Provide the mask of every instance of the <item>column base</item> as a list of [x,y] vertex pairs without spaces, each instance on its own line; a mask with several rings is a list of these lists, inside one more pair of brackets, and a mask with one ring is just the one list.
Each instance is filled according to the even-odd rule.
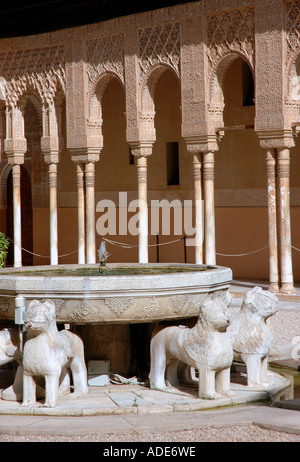
[[296,292],[295,288],[294,287],[293,283],[283,283],[280,289],[280,292],[286,294],[295,294]]
[[270,292],[274,293],[278,293],[279,291],[279,285],[276,283],[270,283],[268,290]]

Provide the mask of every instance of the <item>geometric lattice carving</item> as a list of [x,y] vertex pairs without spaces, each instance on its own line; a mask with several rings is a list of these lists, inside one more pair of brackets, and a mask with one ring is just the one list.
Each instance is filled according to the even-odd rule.
[[300,106],[299,91],[299,60],[300,38],[300,2],[294,1],[286,5],[287,29],[286,33],[287,47],[287,66],[288,88],[286,102],[286,108],[289,110],[290,118],[293,122],[297,122],[300,120],[299,111]]
[[242,10],[237,10],[230,12],[215,14],[207,17],[207,27],[208,49],[207,54],[210,67],[215,67],[216,63],[226,54],[231,51],[235,51],[243,54],[253,66],[254,60],[255,30],[255,15],[253,7]]
[[64,45],[59,46],[52,46],[40,48],[21,50],[14,52],[6,52],[0,54],[0,75],[6,80],[7,100],[8,104],[15,106],[18,100],[22,95],[30,90],[36,91],[43,102],[52,103],[57,91],[59,85],[61,90],[65,92],[65,60]]
[[174,306],[174,312],[178,314],[181,313],[181,312],[187,303],[189,303],[190,299],[190,296],[186,294],[182,294],[184,295],[177,295],[172,297],[172,301]]
[[299,48],[300,42],[300,2],[296,1],[289,4],[287,4],[287,32],[288,54],[290,51],[295,52]]
[[89,90],[94,86],[100,75],[107,71],[112,72],[118,76],[124,84],[124,50],[123,35],[118,34],[92,39],[87,41],[87,71],[89,86]]
[[133,298],[131,297],[121,297],[117,298],[111,298],[105,299],[105,305],[119,317],[127,308],[131,306],[133,302]]
[[168,64],[173,68],[179,77],[180,71],[180,31],[178,23],[168,23],[138,30],[139,50],[139,64],[142,75],[147,74],[149,69],[158,64]]

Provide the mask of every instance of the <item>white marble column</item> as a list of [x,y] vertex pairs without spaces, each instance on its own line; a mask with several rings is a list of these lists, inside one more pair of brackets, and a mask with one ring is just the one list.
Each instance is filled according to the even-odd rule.
[[22,267],[22,240],[21,217],[21,166],[17,164],[12,166],[13,193],[13,216],[14,238],[14,267]]
[[215,221],[214,198],[214,152],[204,152],[203,155],[203,180],[204,202],[204,231],[205,259],[205,263],[211,265],[216,265],[215,233]]
[[14,267],[22,267],[22,240],[21,217],[21,166],[24,162],[24,155],[27,150],[27,143],[24,134],[25,134],[23,113],[21,107],[10,107],[12,106],[6,108],[6,137],[4,141],[4,148],[8,162],[12,167],[13,197],[13,215],[14,237]]
[[84,176],[84,164],[80,163],[76,165],[77,171],[77,192],[78,198],[77,196],[78,204],[78,264],[85,264],[85,199]]
[[96,259],[95,226],[95,166],[94,162],[89,162],[85,164],[85,182],[86,204],[86,249],[87,263],[92,264],[96,263]]
[[195,221],[195,264],[203,264],[203,242],[202,211],[202,193],[201,170],[201,153],[193,154],[193,167],[194,187]]
[[278,175],[278,202],[279,210],[280,254],[281,276],[281,286],[280,291],[284,293],[295,293],[293,278],[291,242],[290,202],[289,180],[290,170],[290,152],[289,148],[279,148],[277,151],[277,157],[278,167],[277,171]]
[[58,239],[57,216],[58,212],[57,207],[57,163],[50,163],[48,168],[49,176],[49,197],[50,219],[50,265],[58,265]]
[[277,205],[276,182],[276,149],[268,149],[266,153],[267,181],[267,190],[268,212],[268,223],[269,245],[269,290],[272,292],[278,292],[279,290],[278,254],[277,221]]
[[137,168],[138,190],[139,214],[139,263],[148,263],[148,216],[147,193],[147,157],[141,156],[137,156]]

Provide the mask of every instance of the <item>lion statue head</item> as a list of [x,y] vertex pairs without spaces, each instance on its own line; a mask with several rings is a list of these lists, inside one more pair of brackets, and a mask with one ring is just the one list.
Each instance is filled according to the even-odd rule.
[[225,332],[230,323],[230,314],[228,308],[231,302],[232,297],[229,292],[224,293],[213,296],[207,295],[202,301],[200,305],[199,316],[199,322],[201,323],[202,327],[209,330],[213,330],[221,332]]
[[260,287],[257,286],[252,289],[246,293],[241,309],[242,312],[246,312],[258,315],[265,320],[276,313],[278,310],[278,300],[275,294],[264,290]]
[[42,303],[37,300],[32,300],[29,305],[25,312],[25,318],[24,322],[26,330],[30,336],[36,336],[47,331],[51,331],[56,329],[56,317],[55,306],[52,301],[48,300]]

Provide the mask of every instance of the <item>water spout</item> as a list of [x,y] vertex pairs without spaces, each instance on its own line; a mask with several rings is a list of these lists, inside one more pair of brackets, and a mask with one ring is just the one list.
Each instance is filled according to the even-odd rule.
[[102,241],[100,245],[100,247],[98,251],[99,267],[99,273],[104,274],[108,271],[107,270],[106,261],[109,255],[106,249],[106,242],[104,241]]

